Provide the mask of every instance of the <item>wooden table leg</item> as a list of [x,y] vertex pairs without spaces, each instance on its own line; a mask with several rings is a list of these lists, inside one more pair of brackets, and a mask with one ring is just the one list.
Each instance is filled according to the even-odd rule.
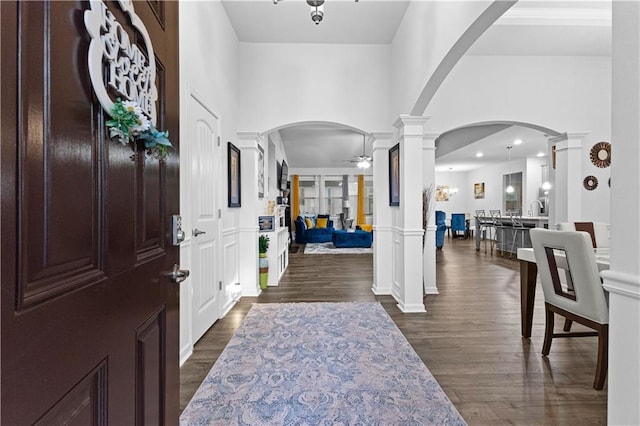
[[533,313],[534,308],[536,284],[537,272],[537,266],[535,262],[531,262],[520,260],[520,267],[521,299],[521,332],[523,337],[527,338],[531,337]]

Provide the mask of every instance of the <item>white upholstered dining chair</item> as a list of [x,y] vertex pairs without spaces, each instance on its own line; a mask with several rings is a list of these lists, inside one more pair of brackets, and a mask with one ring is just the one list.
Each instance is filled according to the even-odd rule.
[[591,236],[592,244],[594,248],[610,248],[609,227],[608,223],[596,222],[562,222],[557,224],[557,230],[562,231],[581,231],[588,232]]
[[[600,277],[590,235],[586,232],[574,231],[557,231],[535,228],[530,231],[530,235],[545,299],[545,314],[546,322],[544,342],[542,352],[545,357],[549,354],[552,341],[554,337],[571,337],[598,336],[598,346],[596,372],[593,387],[598,390],[602,389],[606,378],[608,359],[608,326],[609,316],[608,305]],[[569,320],[577,322],[596,331],[594,332],[567,332],[558,334],[554,333],[554,314],[558,314]],[[560,281],[558,269],[567,269],[573,281],[573,289],[566,288]],[[565,258],[556,257],[554,250],[564,252]]]

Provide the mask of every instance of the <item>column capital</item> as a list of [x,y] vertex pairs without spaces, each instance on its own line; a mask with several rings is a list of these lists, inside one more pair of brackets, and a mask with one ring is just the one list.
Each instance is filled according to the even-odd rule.
[[418,135],[422,136],[424,133],[424,126],[431,117],[427,116],[420,116],[400,115],[393,124],[394,127],[402,131],[404,128],[403,134],[406,135],[416,136]]
[[238,139],[237,144],[240,149],[247,150],[255,149],[257,152],[258,146],[262,139],[261,134],[257,132],[237,132]]
[[373,137],[372,151],[375,152],[381,150],[387,151],[391,147],[393,146],[394,141],[393,136],[393,132],[377,132]]
[[238,141],[236,144],[241,150],[248,151],[254,150],[258,151],[258,147],[262,138],[259,133],[255,132],[238,132]]
[[375,142],[383,140],[392,140],[393,138],[393,132],[389,131],[374,131],[376,132],[371,132],[370,140],[371,142]]
[[589,135],[592,132],[586,131],[574,131],[570,132],[565,132],[557,136],[548,137],[548,141],[551,143],[559,143],[564,141],[571,140],[582,139]]
[[435,143],[435,140],[444,132],[437,132],[432,131],[428,132],[425,132],[423,135],[424,139],[427,140],[433,140]]

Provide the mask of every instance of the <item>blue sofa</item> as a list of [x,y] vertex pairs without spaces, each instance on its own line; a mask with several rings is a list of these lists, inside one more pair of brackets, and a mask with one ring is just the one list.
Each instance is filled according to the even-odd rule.
[[446,228],[445,220],[446,218],[446,213],[443,211],[436,211],[435,214],[436,233],[435,234],[436,247],[438,250],[442,250],[444,243],[444,239]]
[[[327,228],[320,228],[314,227],[310,229],[307,226],[302,216],[298,216],[294,222],[295,226],[295,242],[299,244],[326,242],[332,242],[332,234],[334,230],[333,221],[329,219],[329,215],[318,215],[317,218],[327,218]],[[314,224],[316,219],[314,216],[313,220]]]

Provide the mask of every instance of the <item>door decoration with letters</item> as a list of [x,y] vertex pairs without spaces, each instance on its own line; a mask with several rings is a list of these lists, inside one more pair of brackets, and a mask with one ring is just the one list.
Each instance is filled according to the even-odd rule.
[[159,131],[156,127],[157,116],[156,105],[158,94],[155,82],[156,74],[156,63],[153,47],[147,30],[142,21],[136,14],[132,0],[119,0],[120,7],[129,17],[132,24],[143,38],[146,55],[140,47],[131,41],[128,34],[107,7],[102,0],[90,0],[91,8],[86,11],[84,17],[85,26],[91,38],[88,57],[88,67],[93,89],[102,107],[112,118],[106,122],[111,137],[124,145],[131,144],[134,151],[138,142],[142,144],[148,155],[157,159],[164,159],[172,145],[168,138],[168,132]]

